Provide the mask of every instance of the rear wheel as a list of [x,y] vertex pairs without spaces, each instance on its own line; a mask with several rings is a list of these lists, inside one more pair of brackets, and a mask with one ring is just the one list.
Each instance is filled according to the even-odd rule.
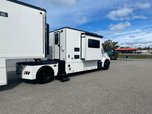
[[37,73],[36,78],[37,82],[41,84],[44,84],[50,82],[54,80],[54,73],[51,67],[47,66],[44,66],[40,68]]
[[107,59],[106,61],[105,59],[104,65],[102,69],[104,70],[108,70],[110,65],[110,61]]

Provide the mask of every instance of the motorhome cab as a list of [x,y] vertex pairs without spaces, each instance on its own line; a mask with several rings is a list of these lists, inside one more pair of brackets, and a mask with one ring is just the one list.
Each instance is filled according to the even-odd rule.
[[17,74],[21,75],[22,79],[33,80],[37,80],[38,83],[46,83],[52,81],[56,77],[60,78],[64,78],[68,74],[85,71],[97,69],[108,69],[110,64],[110,60],[108,56],[103,53],[103,49],[101,41],[102,36],[92,33],[88,32],[67,27],[56,30],[49,33],[48,26],[46,22],[46,10],[35,6],[24,3],[19,1],[9,0],[0,0],[0,6],[1,4],[0,13],[0,25],[1,23],[0,30],[0,85],[7,85],[7,73],[6,68],[7,70],[6,59],[26,59],[31,61],[24,61],[16,64],[16,70]]

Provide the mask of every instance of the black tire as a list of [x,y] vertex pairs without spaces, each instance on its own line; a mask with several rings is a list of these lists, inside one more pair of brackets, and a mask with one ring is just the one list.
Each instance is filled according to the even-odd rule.
[[52,68],[48,66],[44,66],[40,68],[37,73],[36,78],[37,83],[42,84],[44,84],[50,82],[54,80],[54,72]]
[[107,59],[106,61],[105,59],[104,66],[102,69],[104,70],[108,70],[110,65],[110,61]]

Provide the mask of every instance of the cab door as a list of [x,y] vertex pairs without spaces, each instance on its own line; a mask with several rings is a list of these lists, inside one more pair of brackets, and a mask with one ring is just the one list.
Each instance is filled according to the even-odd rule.
[[54,59],[58,59],[59,61],[60,57],[60,33],[59,32],[55,32],[54,35],[54,41],[55,45],[54,49],[55,55]]

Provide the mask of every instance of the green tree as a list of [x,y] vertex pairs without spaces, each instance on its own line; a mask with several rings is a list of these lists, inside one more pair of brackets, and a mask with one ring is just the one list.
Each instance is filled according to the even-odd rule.
[[106,41],[102,44],[105,51],[109,51],[114,50],[119,47],[118,42],[112,41],[113,40],[108,40]]
[[111,40],[108,40],[104,42],[103,45],[104,50],[108,55],[111,59],[112,60],[116,60],[118,57],[118,52],[114,50],[119,47],[118,42],[115,42]]

